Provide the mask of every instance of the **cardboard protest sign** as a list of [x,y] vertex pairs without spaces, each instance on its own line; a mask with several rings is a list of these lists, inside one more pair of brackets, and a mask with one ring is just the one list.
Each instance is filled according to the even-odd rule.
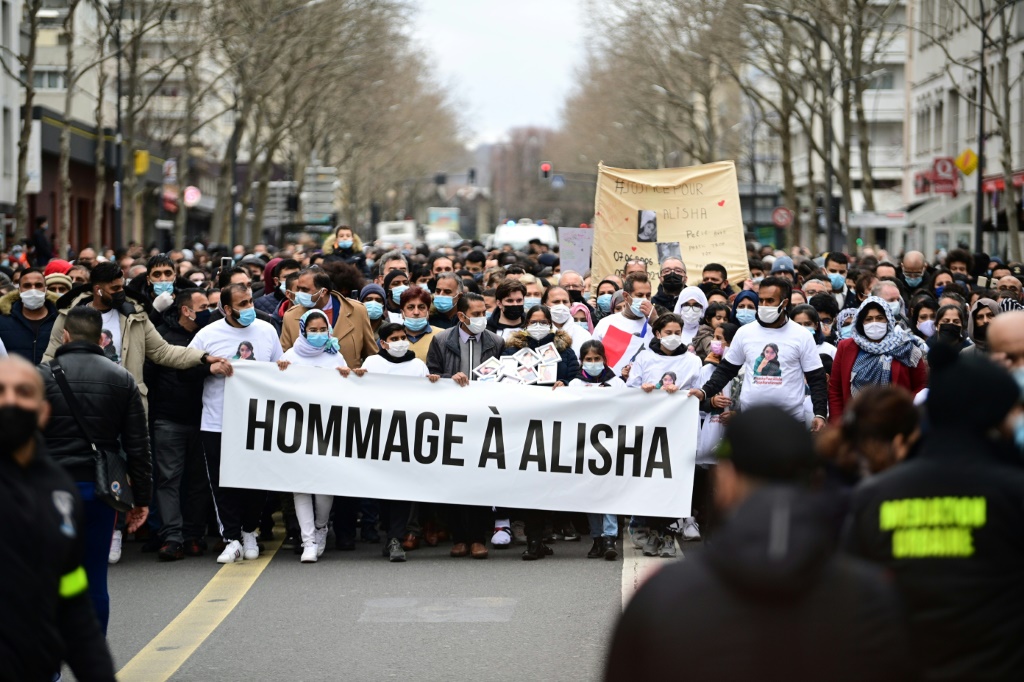
[[590,269],[590,262],[593,246],[593,230],[588,228],[558,227],[558,232],[560,265],[562,272],[570,270],[577,272],[582,275]]
[[593,232],[592,281],[595,288],[602,278],[614,273],[622,276],[626,262],[638,260],[645,263],[655,291],[660,281],[660,263],[669,257],[680,257],[686,265],[690,284],[699,284],[702,270],[707,263],[717,263],[726,267],[731,284],[739,284],[749,277],[741,209],[735,165],[731,160],[684,168],[649,170],[620,169],[599,165]]

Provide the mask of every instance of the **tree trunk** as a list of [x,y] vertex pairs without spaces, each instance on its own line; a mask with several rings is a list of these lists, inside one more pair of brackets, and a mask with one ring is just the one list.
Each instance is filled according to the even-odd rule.
[[[106,135],[104,129],[104,97],[99,96],[96,104],[95,113],[97,136],[94,161],[94,166],[96,179],[92,217],[89,238],[89,245],[99,251],[102,245],[102,232],[106,214],[105,200],[106,192]],[[97,92],[101,94],[105,92],[107,78],[105,69],[101,67],[97,73]],[[100,58],[102,58],[105,40],[100,40]]]
[[[1005,50],[999,66],[1002,106],[999,125],[1002,142],[1001,159],[1005,189],[1003,202],[1007,219],[1007,229],[1008,253],[1010,261],[1021,262],[1022,258],[1017,191],[1013,181],[1013,151],[1012,146],[1013,136],[1011,128],[1011,99],[1010,76],[1008,68],[1009,60]],[[993,216],[993,226],[997,223],[996,216]],[[1009,40],[1004,32],[1003,42]],[[982,108],[978,115],[985,115]]]
[[74,21],[78,0],[72,0],[68,5],[68,13],[63,24],[66,42],[65,55],[65,90],[63,114],[63,124],[61,128],[59,146],[59,217],[56,242],[54,246],[54,253],[61,253],[57,248],[58,244],[62,245],[65,251],[70,247],[71,215],[71,195],[72,185],[70,177],[70,149],[72,109],[73,97],[78,76],[74,60],[74,44],[75,38]]
[[42,0],[30,0],[25,7],[25,13],[28,18],[30,39],[27,48],[20,62],[23,74],[24,99],[22,113],[21,126],[18,143],[18,155],[16,201],[17,233],[20,238],[27,238],[29,234],[28,203],[26,191],[28,178],[27,173],[28,150],[33,120],[33,110],[35,92],[34,77],[37,49],[36,39],[39,31],[39,11],[42,5]]

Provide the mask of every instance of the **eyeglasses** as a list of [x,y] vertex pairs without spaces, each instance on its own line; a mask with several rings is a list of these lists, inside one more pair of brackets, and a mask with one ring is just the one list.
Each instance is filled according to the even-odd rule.
[[661,276],[664,277],[670,274],[685,275],[686,273],[685,269],[679,268],[672,269],[665,269],[661,271]]
[[1023,290],[1019,287],[1011,285],[1004,285],[998,287],[998,291],[1011,291],[1019,293]]

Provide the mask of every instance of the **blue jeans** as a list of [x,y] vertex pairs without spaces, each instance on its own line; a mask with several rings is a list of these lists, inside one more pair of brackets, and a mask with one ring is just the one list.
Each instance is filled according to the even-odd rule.
[[95,499],[93,483],[78,482],[77,484],[83,503],[85,520],[83,558],[82,562],[88,581],[88,592],[93,603],[96,614],[104,633],[107,632],[110,610],[110,602],[107,584],[108,561],[117,512],[103,502]]
[[592,538],[603,537],[617,537],[618,531],[617,516],[609,514],[588,513],[587,517],[590,528],[590,535]]

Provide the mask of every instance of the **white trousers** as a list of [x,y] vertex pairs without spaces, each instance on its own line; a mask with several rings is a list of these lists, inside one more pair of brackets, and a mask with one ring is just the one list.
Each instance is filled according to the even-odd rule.
[[293,493],[296,516],[299,524],[302,543],[304,545],[315,542],[314,532],[316,528],[322,528],[328,525],[334,497],[330,495],[316,495],[301,493]]

